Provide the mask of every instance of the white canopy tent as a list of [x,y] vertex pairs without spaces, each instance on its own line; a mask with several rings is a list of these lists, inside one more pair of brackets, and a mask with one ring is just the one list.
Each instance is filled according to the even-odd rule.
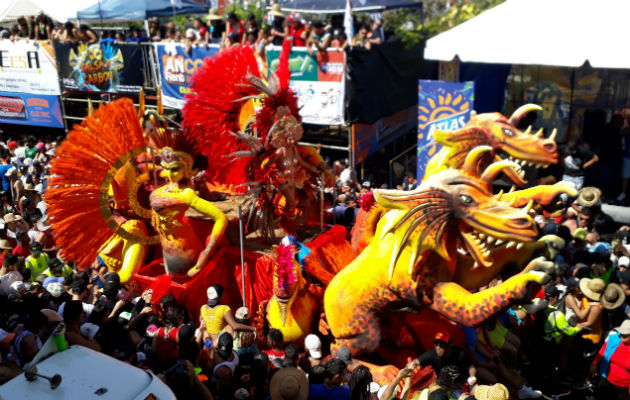
[[56,21],[63,22],[77,19],[77,12],[86,8],[94,4],[98,3],[98,0],[0,0],[0,21],[7,20],[14,20],[22,16],[30,16],[37,15],[43,12]]
[[429,39],[424,54],[426,59],[445,61],[452,61],[456,55],[463,62],[579,67],[587,61],[595,68],[630,69],[630,0],[508,0],[503,3],[458,26]]

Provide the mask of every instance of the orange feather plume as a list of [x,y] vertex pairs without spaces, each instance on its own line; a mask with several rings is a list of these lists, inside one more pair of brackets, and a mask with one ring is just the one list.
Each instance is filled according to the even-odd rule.
[[80,125],[76,125],[59,147],[52,162],[50,186],[45,195],[56,243],[64,259],[75,261],[80,269],[86,269],[93,263],[100,248],[113,234],[101,212],[99,198],[102,184],[114,163],[127,153],[145,145],[136,109],[130,99],[119,99],[96,110],[93,116],[89,116]]

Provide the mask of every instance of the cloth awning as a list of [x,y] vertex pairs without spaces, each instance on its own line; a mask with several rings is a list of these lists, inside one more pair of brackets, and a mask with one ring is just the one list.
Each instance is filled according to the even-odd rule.
[[[290,0],[281,2],[280,3],[284,12],[293,12],[319,14],[329,14],[344,13],[346,5],[346,0]],[[388,9],[405,8],[422,8],[422,2],[413,0],[352,0],[352,8],[353,12],[381,12]]]
[[462,62],[579,67],[588,61],[592,67],[630,69],[630,0],[599,0],[595,2],[588,0],[508,0],[503,3],[455,27],[428,40],[424,54],[425,58],[430,60],[451,61],[457,55]]
[[22,16],[32,16],[44,13],[56,21],[63,22],[70,20],[76,20],[77,11],[81,10],[98,2],[98,0],[9,0],[0,5],[0,20],[9,19],[16,19]]
[[170,17],[174,15],[185,14],[204,14],[208,12],[209,6],[205,1],[179,0],[175,2],[168,0],[101,0],[99,5],[98,3],[77,13],[77,19],[99,21],[97,20],[113,21],[144,20],[151,17]]

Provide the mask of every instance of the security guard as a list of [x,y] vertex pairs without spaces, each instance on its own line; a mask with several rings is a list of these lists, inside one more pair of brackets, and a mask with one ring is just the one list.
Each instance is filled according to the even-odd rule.
[[42,252],[42,247],[41,243],[37,242],[32,242],[30,246],[31,251],[31,255],[28,256],[25,261],[25,268],[31,271],[31,280],[34,281],[49,267],[49,257],[46,253]]
[[67,278],[75,278],[75,273],[71,267],[64,263],[58,258],[54,258],[49,261],[47,269],[42,273],[47,276],[51,276]]
[[548,301],[548,307],[544,314],[548,315],[544,325],[544,332],[543,339],[548,342],[559,344],[564,336],[572,336],[580,332],[580,328],[571,326],[567,321],[564,313],[559,310],[555,307],[559,302],[560,291],[553,283],[545,288],[545,297]]

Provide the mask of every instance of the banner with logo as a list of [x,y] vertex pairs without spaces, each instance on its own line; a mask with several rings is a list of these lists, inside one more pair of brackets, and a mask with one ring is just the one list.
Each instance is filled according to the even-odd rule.
[[185,103],[185,95],[191,92],[189,87],[191,78],[195,71],[202,65],[206,57],[211,57],[220,51],[219,45],[199,46],[192,47],[190,56],[186,53],[184,45],[172,43],[156,43],[155,46],[158,62],[160,81],[162,92],[163,102],[165,106],[181,109]]
[[76,43],[72,44],[56,43],[55,49],[63,91],[117,92],[122,93],[138,93],[143,85],[144,80],[142,71],[143,67],[142,52],[141,46],[134,44],[92,44]]
[[45,41],[5,40],[0,40],[0,92],[14,92],[47,95],[59,95],[60,93],[55,55],[52,46]]
[[40,126],[60,128],[64,128],[64,125],[59,102],[59,97],[55,95],[42,95],[12,92],[0,92],[0,123]]
[[[317,57],[311,56],[305,48],[293,48],[289,57],[289,65],[291,73],[290,87],[297,93],[301,116],[304,123],[324,125],[339,125],[344,123],[345,73],[345,52],[330,50],[324,53],[317,53]],[[280,48],[269,48],[267,52],[268,65],[273,71],[277,70],[279,63]]]
[[448,82],[442,81],[420,80],[418,90],[419,94],[418,109],[418,137],[417,160],[417,177],[419,181],[423,178],[426,166],[430,158],[438,152],[441,147],[433,139],[434,130],[453,131],[461,128],[468,122],[474,103],[474,82]]

